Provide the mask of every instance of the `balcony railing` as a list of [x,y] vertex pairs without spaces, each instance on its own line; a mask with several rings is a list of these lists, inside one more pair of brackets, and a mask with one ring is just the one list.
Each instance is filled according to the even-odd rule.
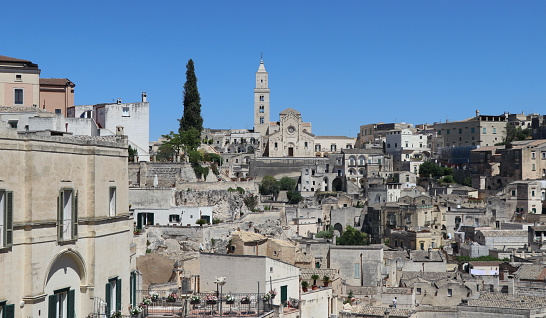
[[[264,293],[239,294],[221,294],[217,298],[215,293],[211,294],[203,294],[183,295],[177,298],[173,301],[168,301],[166,296],[160,296],[157,301],[153,301],[151,305],[147,306],[144,311],[144,317],[151,316],[165,316],[196,317],[211,316],[215,317],[226,316],[260,316],[267,312],[273,310],[272,299],[267,300],[263,300]],[[197,296],[199,300],[191,301]],[[228,300],[227,295],[231,296]]]

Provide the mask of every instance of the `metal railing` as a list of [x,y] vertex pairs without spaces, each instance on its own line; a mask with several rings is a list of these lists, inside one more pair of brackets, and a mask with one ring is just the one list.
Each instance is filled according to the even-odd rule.
[[[143,317],[154,316],[166,316],[164,315],[183,317],[215,316],[233,316],[260,315],[273,310],[272,299],[267,300],[263,300],[264,294],[251,293],[249,294],[223,294],[218,297],[214,294],[190,294],[178,296],[176,299],[167,300],[168,295],[159,297],[143,310]],[[229,301],[227,295],[231,296]],[[196,296],[200,300],[195,300]]]

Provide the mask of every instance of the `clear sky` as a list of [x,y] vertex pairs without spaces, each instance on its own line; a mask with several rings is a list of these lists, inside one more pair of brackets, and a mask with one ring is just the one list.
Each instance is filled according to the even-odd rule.
[[546,112],[546,1],[474,1],[360,1],[10,1],[5,1],[2,6],[0,54],[30,60],[40,65],[42,77],[67,77],[76,84],[75,104],[93,104],[121,99],[125,102],[139,102],[141,91],[147,91],[150,108],[150,140],[177,128],[183,109],[182,101],[186,62],[191,58],[195,63],[205,128],[253,128],[253,90],[261,52],[269,75],[272,121],[278,120],[278,113],[291,106],[301,112],[304,121],[312,122],[315,135],[356,135],[360,125],[379,122],[429,123],[470,118],[478,108],[481,114]]

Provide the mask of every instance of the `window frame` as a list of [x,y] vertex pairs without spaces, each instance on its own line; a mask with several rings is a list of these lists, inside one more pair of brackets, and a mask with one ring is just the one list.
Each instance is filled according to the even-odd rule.
[[[64,242],[69,242],[77,240],[78,236],[78,192],[73,188],[68,187],[64,187],[60,189],[58,198],[57,199],[57,240],[59,243]],[[71,193],[70,219],[65,218],[66,209],[65,200],[65,192],[70,191]],[[64,238],[64,228],[65,226],[64,221],[66,220],[70,220],[70,235]]]
[[0,225],[0,249],[9,248],[13,245],[13,191],[7,191],[4,189],[0,189],[0,220],[3,222]]
[[109,207],[109,216],[116,216],[117,214],[117,190],[116,186],[110,186],[109,189],[109,197],[108,195],[109,201],[108,199]]
[[[13,101],[15,106],[19,106],[24,105],[24,88],[16,87],[14,87],[13,90]],[[17,98],[18,96],[18,91],[22,92],[21,93],[20,96],[21,98],[19,103]]]

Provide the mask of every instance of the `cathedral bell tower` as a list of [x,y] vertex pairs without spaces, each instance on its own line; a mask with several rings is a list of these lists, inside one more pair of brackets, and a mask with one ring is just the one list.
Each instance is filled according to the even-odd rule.
[[269,97],[268,78],[268,74],[265,68],[262,57],[258,71],[256,73],[256,85],[254,91],[254,131],[259,132],[263,136],[267,135],[270,121],[270,108]]

